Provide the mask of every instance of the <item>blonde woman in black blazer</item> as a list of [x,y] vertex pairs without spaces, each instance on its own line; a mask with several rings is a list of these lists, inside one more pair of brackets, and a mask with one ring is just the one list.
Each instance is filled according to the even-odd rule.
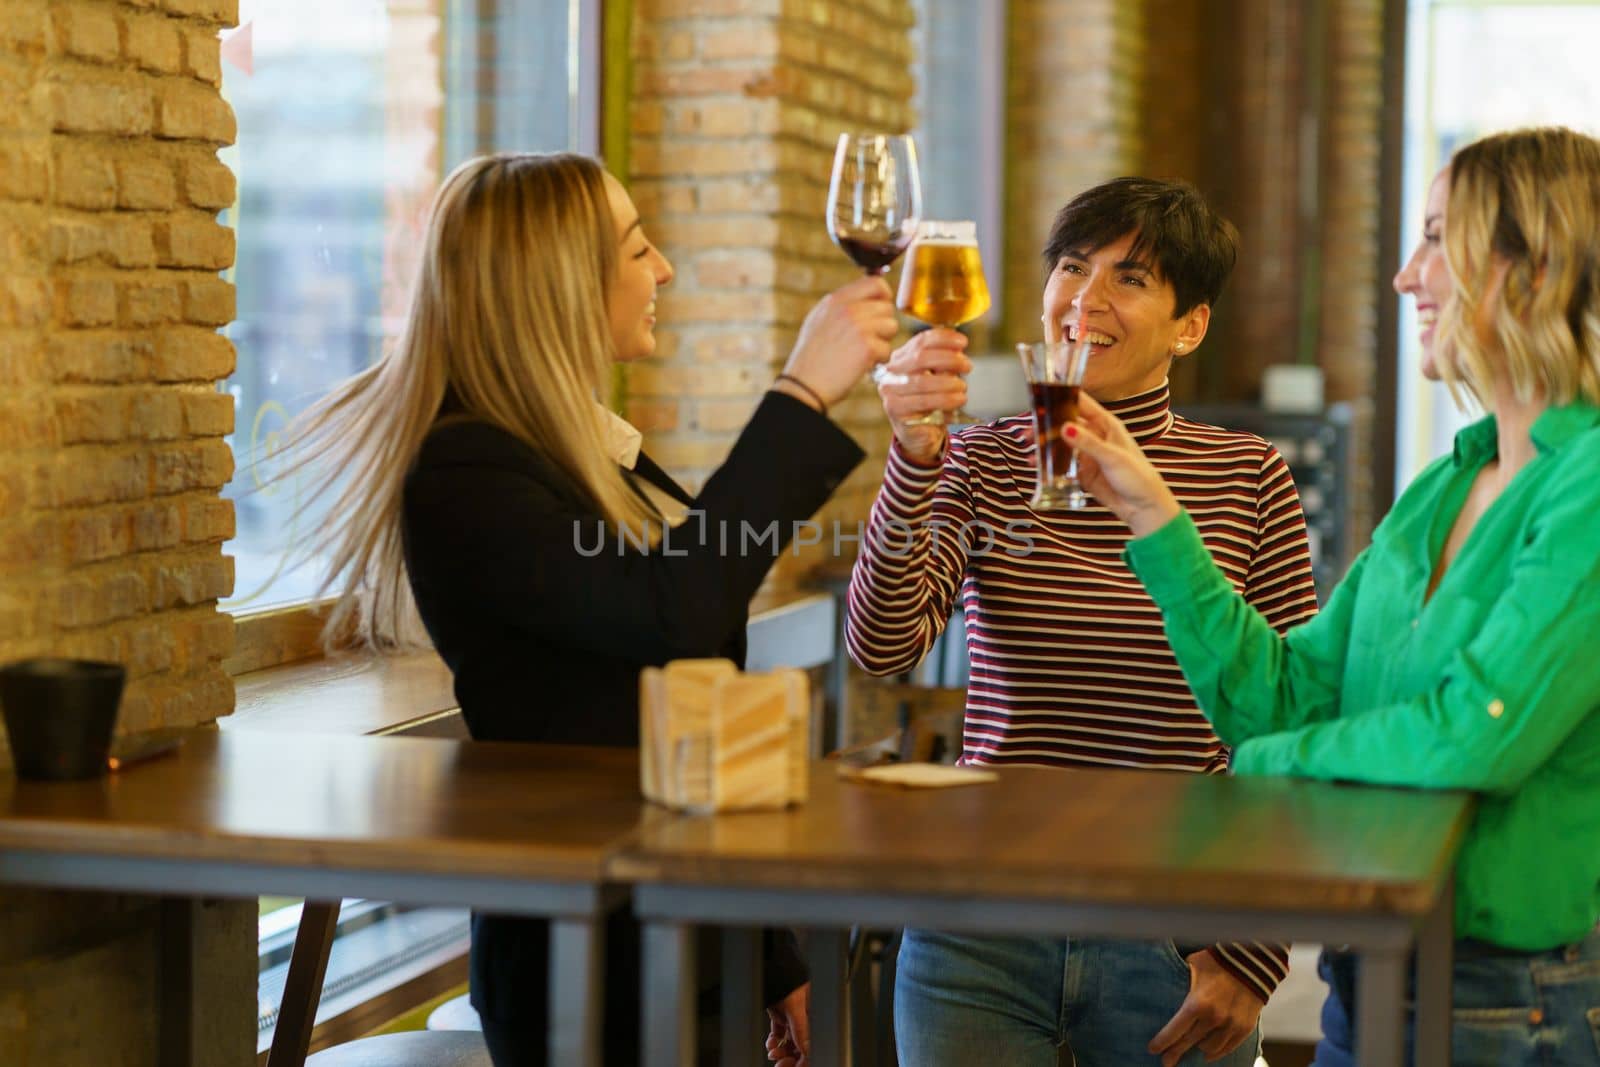
[[[329,623],[378,648],[403,644],[416,613],[453,675],[462,712],[474,738],[632,746],[638,739],[637,685],[640,668],[683,657],[725,656],[741,662],[748,602],[798,523],[814,513],[860,459],[863,453],[825,414],[871,366],[887,358],[897,325],[888,288],[879,277],[858,279],[824,298],[809,314],[786,364],[722,465],[696,496],[687,492],[638,449],[638,433],[600,405],[615,363],[645,359],[654,352],[655,291],[672,279],[672,266],[648,240],[627,191],[593,159],[562,155],[498,155],[465,162],[446,180],[435,202],[405,334],[395,351],[307,412],[295,439],[300,461],[326,464],[334,507],[321,545],[343,590]],[[497,1065],[545,1062],[547,929],[542,921],[477,915],[473,925],[472,996]],[[633,1063],[638,1055],[638,934],[629,916],[609,926],[605,1063]],[[806,1034],[804,973],[788,935],[773,935],[765,990],[778,1057],[802,1061]],[[954,375],[929,375],[930,407],[959,407],[964,387]],[[778,541],[757,541],[775,522]]]

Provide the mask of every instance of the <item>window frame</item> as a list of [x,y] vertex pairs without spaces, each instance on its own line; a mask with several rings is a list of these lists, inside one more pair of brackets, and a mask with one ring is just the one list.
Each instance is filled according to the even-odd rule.
[[[1554,8],[1600,9],[1595,0],[1394,0],[1387,6],[1385,96],[1404,103],[1386,114],[1392,128],[1385,140],[1385,151],[1394,155],[1394,175],[1385,174],[1384,187],[1391,200],[1382,207],[1380,293],[1378,387],[1376,399],[1379,421],[1374,479],[1389,492],[1378,500],[1382,511],[1437,456],[1448,450],[1453,434],[1482,413],[1456,413],[1445,388],[1422,380],[1416,363],[1420,356],[1413,313],[1393,291],[1390,281],[1411,254],[1430,181],[1446,160],[1437,153],[1440,125],[1435,109],[1436,49],[1440,17],[1446,13],[1487,9]],[[1592,133],[1600,127],[1592,120],[1572,125]],[[1520,124],[1553,121],[1542,117],[1513,120]],[[1391,55],[1398,70],[1388,70]]]
[[[604,146],[616,169],[625,169],[626,149],[627,99],[629,91],[628,35],[632,14],[632,0],[567,0],[569,33],[569,58],[577,60],[577,83],[569,118],[572,150],[596,156]],[[322,629],[333,598],[276,605],[233,612],[219,605],[235,622],[235,650],[223,663],[226,673],[236,676],[253,671],[323,657]],[[485,0],[445,0],[443,7],[446,26],[485,4]],[[476,38],[468,55],[451,54],[450,63],[476,65]],[[520,11],[518,0],[501,0],[500,6]],[[452,140],[446,133],[447,152]]]
[[[918,119],[913,132],[923,150],[936,139],[927,134],[928,100],[926,86],[936,81],[968,85],[976,140],[961,157],[964,170],[972,173],[977,205],[973,212],[991,300],[991,311],[975,323],[981,338],[1004,336],[1005,282],[1006,277],[1005,202],[1006,56],[1009,0],[990,0],[983,4],[969,6],[971,0],[915,0],[918,17],[914,40],[919,50],[912,60],[917,75],[914,103]],[[971,20],[972,38],[961,37],[963,46],[957,52],[964,69],[951,71],[941,66],[940,50],[929,47],[928,35],[936,25],[949,26],[954,20],[937,16],[952,9]],[[929,175],[924,168],[923,180],[926,191]],[[948,143],[954,139],[942,137],[940,143]],[[961,29],[943,31],[961,34]]]

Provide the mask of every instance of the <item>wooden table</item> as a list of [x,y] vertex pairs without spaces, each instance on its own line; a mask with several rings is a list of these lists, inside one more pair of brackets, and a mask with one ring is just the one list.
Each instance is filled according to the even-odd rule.
[[[632,882],[635,911],[645,920],[646,1044],[653,1064],[693,1063],[692,1005],[681,991],[695,989],[691,926],[785,924],[807,928],[812,971],[813,1063],[843,1063],[841,955],[847,926],[920,927],[972,933],[1208,940],[1310,940],[1351,945],[1361,956],[1359,1057],[1369,1067],[1401,1063],[1407,955],[1418,949],[1418,1064],[1445,1064],[1448,1054],[1452,863],[1472,809],[1467,795],[1154,772],[1007,768],[998,783],[934,791],[905,791],[841,782],[829,764],[814,769],[810,804],[787,812],[670,819],[646,825],[612,865],[613,877]],[[750,938],[743,934],[725,962],[735,994],[756,987]]]
[[[76,783],[25,783],[0,773],[0,884],[119,891],[190,897],[276,894],[334,899],[358,896],[543,916],[551,919],[551,985],[551,1062],[599,1066],[604,915],[626,897],[606,876],[606,861],[623,837],[665,815],[639,800],[636,751],[613,749],[195,730],[177,753],[102,779]],[[191,1063],[193,1054],[172,1046],[187,1039],[163,1027],[163,1063]]]

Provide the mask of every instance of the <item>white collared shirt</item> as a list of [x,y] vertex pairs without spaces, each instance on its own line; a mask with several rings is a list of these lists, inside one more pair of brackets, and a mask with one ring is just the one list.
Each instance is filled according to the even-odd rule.
[[630,470],[635,467],[642,443],[642,435],[640,431],[610,409],[597,402],[595,406],[600,418],[602,433],[608,455],[620,465]]
[[[629,470],[635,469],[642,446],[642,433],[619,415],[597,402],[596,407],[600,417],[601,429],[608,455],[621,466]],[[683,504],[646,478],[636,477],[633,482],[646,496],[668,525],[677,526],[686,519],[687,513]]]

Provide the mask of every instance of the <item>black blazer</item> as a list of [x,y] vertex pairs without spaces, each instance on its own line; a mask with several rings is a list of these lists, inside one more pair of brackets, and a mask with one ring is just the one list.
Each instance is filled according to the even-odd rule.
[[[454,674],[456,695],[471,733],[481,739],[612,745],[638,745],[638,675],[642,667],[687,657],[727,656],[741,663],[748,603],[798,523],[812,515],[863,456],[857,445],[827,418],[784,394],[767,394],[722,466],[693,500],[643,454],[635,472],[704,514],[705,541],[695,537],[701,524],[691,518],[663,549],[644,553],[601,530],[597,516],[564,472],[519,439],[482,421],[444,423],[427,438],[405,483],[402,526],[406,564],[421,616],[437,650]],[[774,520],[779,525],[779,543],[753,541]],[[753,532],[740,553],[741,523]],[[727,530],[728,552],[720,551],[721,531]]]
[[[443,423],[427,437],[403,490],[402,537],[411,585],[427,632],[454,676],[456,696],[471,734],[478,739],[637,746],[640,669],[677,658],[725,656],[742,665],[748,602],[799,523],[813,514],[864,455],[856,444],[827,418],[787,395],[768,393],[723,463],[694,499],[642,454],[634,472],[700,513],[674,531],[668,543],[646,552],[603,531],[597,515],[565,473],[523,441],[487,423],[465,419]],[[524,1019],[544,1009],[544,923],[479,916],[474,921],[473,1002],[488,1019]],[[770,1004],[804,980],[788,944],[776,946],[766,985]],[[778,540],[755,541],[776,521]],[[608,1025],[632,1026],[632,1019],[610,1019]]]

